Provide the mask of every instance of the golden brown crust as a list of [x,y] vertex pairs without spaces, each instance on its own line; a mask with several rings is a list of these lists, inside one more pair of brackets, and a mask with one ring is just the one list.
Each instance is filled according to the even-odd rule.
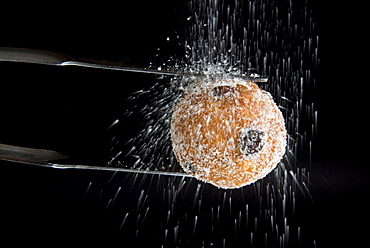
[[191,85],[186,91],[175,107],[172,117],[171,126],[171,135],[174,152],[178,161],[185,171],[192,174],[197,178],[221,188],[237,188],[251,183],[263,177],[275,168],[285,152],[286,140],[286,133],[283,116],[269,93],[262,90],[254,83],[243,81],[239,79],[229,79],[216,82],[201,82]]

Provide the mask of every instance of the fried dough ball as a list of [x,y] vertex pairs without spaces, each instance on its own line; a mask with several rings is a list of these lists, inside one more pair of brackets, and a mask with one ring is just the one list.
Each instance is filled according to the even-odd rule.
[[174,109],[171,122],[171,136],[174,153],[181,166],[186,172],[203,181],[224,189],[238,188],[252,183],[264,177],[275,168],[285,153],[286,141],[286,131],[283,116],[269,93],[260,89],[257,84],[239,79],[222,79],[213,81],[205,81],[194,83],[187,88]]

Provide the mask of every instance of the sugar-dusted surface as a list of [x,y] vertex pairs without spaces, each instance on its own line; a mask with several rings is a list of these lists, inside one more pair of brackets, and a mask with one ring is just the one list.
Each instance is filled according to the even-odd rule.
[[[175,155],[180,164],[187,173],[193,174],[196,178],[222,188],[238,188],[252,183],[265,176],[275,168],[284,154],[286,145],[286,131],[283,116],[268,92],[262,90],[254,83],[244,81],[240,79],[206,79],[189,86],[175,108],[172,116],[171,127],[171,137]],[[241,146],[241,140],[245,131],[255,130],[263,134],[263,148],[251,154],[243,153]]]

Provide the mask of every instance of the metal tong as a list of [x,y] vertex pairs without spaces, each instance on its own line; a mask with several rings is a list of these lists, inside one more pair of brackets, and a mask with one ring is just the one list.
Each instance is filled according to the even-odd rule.
[[[75,66],[131,72],[156,74],[174,76],[205,76],[201,74],[192,74],[188,72],[165,70],[161,70],[149,68],[143,68],[123,63],[118,63],[110,61],[79,58],[73,57],[62,53],[49,51],[23,48],[18,48],[0,47],[0,62],[17,62],[38,64],[58,66]],[[65,163],[69,157],[55,151],[0,144],[0,160],[10,161],[13,162],[40,166],[52,168],[65,169],[78,169],[128,172],[132,173],[155,174],[171,176],[180,176],[191,177],[191,175],[181,172],[174,172],[154,170],[144,170],[125,168],[84,165]],[[269,77],[261,76],[256,73],[254,69],[249,69],[243,78],[248,81],[257,82],[267,82]]]

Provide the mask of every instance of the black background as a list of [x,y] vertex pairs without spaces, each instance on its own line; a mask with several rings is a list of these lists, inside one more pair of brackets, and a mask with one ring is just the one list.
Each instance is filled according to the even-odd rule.
[[[342,247],[350,245],[369,245],[367,238],[369,220],[367,198],[369,194],[369,171],[367,157],[368,140],[367,123],[367,69],[365,65],[368,59],[367,48],[364,42],[364,22],[361,17],[361,6],[314,4],[314,12],[320,38],[320,69],[315,102],[319,118],[317,139],[314,144],[314,151],[312,171],[314,201],[307,210],[306,218],[319,247]],[[1,143],[52,149],[73,155],[78,154],[83,162],[97,164],[105,162],[109,153],[109,138],[105,134],[106,127],[119,116],[126,104],[124,100],[131,92],[149,86],[153,76],[78,68],[61,68],[19,64],[1,63],[0,110]],[[62,3],[46,5],[2,5],[0,9],[0,46],[39,48],[59,51],[78,56],[137,61],[146,64],[154,59],[159,47],[166,49],[166,36],[171,36],[178,28],[178,17],[184,4],[173,1],[132,1],[123,3],[91,3],[87,5]],[[81,244],[91,244],[98,240],[105,242],[111,241],[116,225],[110,216],[123,215],[117,210],[106,213],[99,204],[84,197],[87,186],[92,181],[104,184],[111,176],[85,171],[59,171],[1,162],[0,187],[2,242],[49,243],[48,237],[53,237],[52,245],[62,242],[72,242],[77,235]],[[116,237],[117,244],[121,245],[128,241]],[[126,128],[130,129],[132,124],[128,123]],[[118,181],[111,184],[121,185]]]

